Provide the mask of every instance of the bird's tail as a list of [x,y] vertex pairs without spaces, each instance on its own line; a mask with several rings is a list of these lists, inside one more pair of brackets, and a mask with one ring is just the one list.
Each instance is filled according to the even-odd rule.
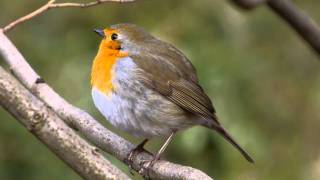
[[245,159],[252,163],[254,163],[254,161],[246,151],[234,140],[231,136],[221,125],[218,125],[210,128],[213,128],[215,130],[221,135],[230,143],[237,149],[238,149],[240,153],[244,156]]

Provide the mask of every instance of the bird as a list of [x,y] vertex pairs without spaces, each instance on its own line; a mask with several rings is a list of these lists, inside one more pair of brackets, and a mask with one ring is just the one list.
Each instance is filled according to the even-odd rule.
[[141,137],[145,139],[132,150],[128,156],[129,160],[135,152],[141,150],[150,139],[156,137],[165,137],[166,141],[154,157],[147,166],[147,169],[154,164],[160,157],[177,132],[184,130],[197,125],[203,126],[215,131],[223,137],[237,149],[249,162],[253,163],[254,161],[250,156],[234,139],[225,129],[218,120],[215,109],[212,102],[199,83],[198,77],[195,68],[184,54],[171,44],[161,40],[147,32],[142,28],[136,25],[128,23],[123,23],[110,26],[104,29],[93,29],[97,34],[102,37],[98,51],[93,61],[91,72],[91,85],[92,89],[91,93],[94,104],[101,113],[113,126],[134,136]]

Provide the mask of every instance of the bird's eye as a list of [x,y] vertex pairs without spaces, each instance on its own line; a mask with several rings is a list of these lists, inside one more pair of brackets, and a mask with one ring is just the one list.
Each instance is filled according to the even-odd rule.
[[111,38],[112,40],[116,40],[118,38],[118,34],[114,33],[111,35]]

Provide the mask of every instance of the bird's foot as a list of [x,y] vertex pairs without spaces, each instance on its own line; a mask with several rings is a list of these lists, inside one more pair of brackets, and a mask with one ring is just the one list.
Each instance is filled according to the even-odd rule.
[[129,171],[132,175],[134,175],[133,172],[133,161],[137,154],[138,154],[143,151],[144,151],[144,148],[143,147],[145,143],[145,141],[142,142],[142,143],[138,145],[133,149],[130,152],[127,157],[124,161],[127,165],[128,163]]
[[134,175],[133,170],[133,161],[137,154],[143,151],[143,149],[144,148],[140,149],[134,148],[136,149],[131,150],[129,154],[125,160],[124,160],[127,165],[128,163],[129,171],[132,175]]
[[139,170],[139,174],[141,174],[144,178],[145,179],[150,179],[150,170],[153,166],[159,159],[159,156],[155,155],[153,159],[148,161],[148,160],[145,161],[141,163],[142,165],[141,164],[142,168]]

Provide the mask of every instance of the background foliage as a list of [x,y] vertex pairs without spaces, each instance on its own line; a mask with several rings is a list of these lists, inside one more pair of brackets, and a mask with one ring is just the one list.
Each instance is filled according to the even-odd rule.
[[[318,138],[320,134],[320,67],[318,58],[290,28],[264,7],[249,13],[242,11],[227,1],[221,0],[180,0],[163,1],[151,0],[141,1],[131,4],[107,4],[88,9],[56,9],[19,26],[10,32],[9,36],[41,76],[58,92],[69,101],[86,110],[114,131],[135,143],[140,141],[111,127],[94,107],[91,99],[89,81],[90,67],[100,40],[91,30],[96,27],[106,27],[112,24],[127,22],[138,24],[157,36],[174,44],[186,53],[197,69],[201,83],[213,101],[221,121],[230,132],[252,155],[257,163],[253,165],[248,163],[226,142],[216,134],[204,128],[196,127],[184,132],[180,132],[166,151],[165,158],[175,162],[199,168],[217,179],[263,179],[307,179],[314,180],[320,178],[320,144]],[[0,109],[1,124],[0,129],[0,178],[9,180],[22,179],[40,180],[45,179],[81,179],[67,167],[4,110]],[[37,0],[0,0],[0,26],[4,25],[12,20],[37,8],[45,2]],[[295,0],[294,2],[302,8],[319,23],[320,19],[320,2],[316,0]],[[163,140],[156,139],[146,148],[154,152],[158,149]],[[118,166],[128,173],[127,166],[107,155]],[[140,179],[137,175],[132,178]]]

